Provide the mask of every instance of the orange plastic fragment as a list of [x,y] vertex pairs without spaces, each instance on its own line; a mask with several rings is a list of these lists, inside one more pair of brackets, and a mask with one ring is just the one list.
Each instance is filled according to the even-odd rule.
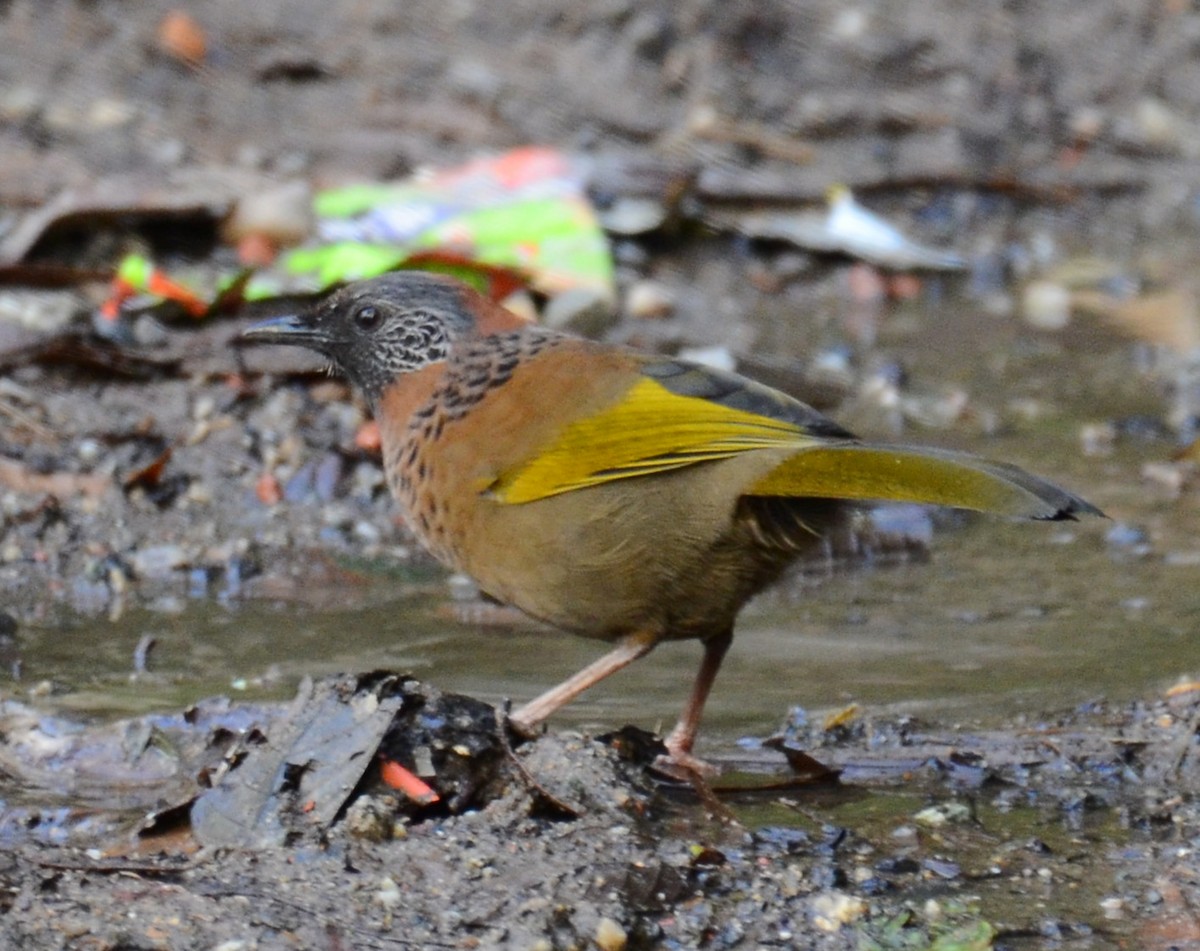
[[168,278],[159,269],[154,269],[148,277],[146,289],[151,293],[175,302],[184,308],[191,316],[198,317],[204,316],[208,310],[208,304],[193,292],[182,285]]
[[282,498],[282,490],[277,478],[271,473],[265,471],[258,479],[256,483],[256,495],[260,502],[267,505],[277,504]]
[[410,799],[422,805],[426,805],[440,801],[440,797],[438,793],[421,779],[395,760],[381,760],[381,777],[384,783],[400,792]]
[[236,252],[239,263],[246,267],[267,267],[273,264],[278,255],[278,248],[270,237],[260,232],[252,232],[241,237],[237,243]]
[[364,423],[357,431],[354,441],[356,448],[371,453],[381,453],[381,435],[377,421],[371,420]]
[[207,40],[205,32],[196,20],[182,9],[176,9],[167,13],[159,23],[157,33],[157,44],[162,52],[190,66],[197,66],[204,61],[207,51]]

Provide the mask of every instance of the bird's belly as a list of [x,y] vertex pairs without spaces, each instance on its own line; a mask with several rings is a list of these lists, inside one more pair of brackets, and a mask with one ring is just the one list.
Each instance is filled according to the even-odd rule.
[[663,638],[704,638],[728,629],[743,602],[777,575],[794,554],[763,550],[734,522],[737,494],[726,487],[715,491],[711,470],[701,466],[662,475],[622,480],[516,505],[481,498],[458,518],[450,512],[437,554],[474,577],[486,592],[548,622],[586,636],[611,639],[636,630],[651,630]]

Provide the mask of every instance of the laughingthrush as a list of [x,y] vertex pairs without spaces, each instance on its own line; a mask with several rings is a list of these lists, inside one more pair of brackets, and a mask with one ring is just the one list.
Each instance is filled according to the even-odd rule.
[[696,638],[704,644],[703,659],[680,720],[664,742],[674,763],[695,768],[691,753],[704,703],[732,638],[734,621],[742,605],[801,555],[821,549],[863,502],[889,500],[943,505],[1015,517],[1051,520],[1099,511],[1082,499],[1014,466],[952,451],[865,443],[812,408],[773,389],[731,373],[578,338],[529,324],[453,278],[407,270],[342,287],[302,314],[258,323],[245,333],[252,339],[305,346],[328,356],[363,393],[380,426],[386,477],[413,530],[439,560],[472,576],[485,592],[559,628],[614,643],[611,652],[514,712],[514,725],[530,729],[590,686],[648,653],[662,640]]

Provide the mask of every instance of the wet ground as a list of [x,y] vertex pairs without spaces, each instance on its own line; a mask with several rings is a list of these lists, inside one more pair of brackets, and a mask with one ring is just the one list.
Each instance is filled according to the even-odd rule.
[[[720,345],[748,372],[798,393],[865,435],[964,448],[1031,467],[1098,503],[1112,521],[1030,527],[893,510],[886,520],[904,540],[849,563],[807,565],[749,606],[707,714],[701,752],[726,766],[721,809],[653,779],[590,738],[631,722],[649,730],[671,724],[697,659],[695,645],[669,645],[565,710],[467,812],[409,812],[397,839],[364,840],[343,825],[284,849],[202,849],[155,839],[143,854],[126,832],[130,818],[173,801],[160,779],[122,797],[79,781],[80,764],[16,742],[30,728],[141,736],[147,715],[174,717],[202,698],[228,694],[270,724],[304,678],[387,668],[490,702],[525,699],[595,656],[596,645],[552,634],[483,604],[419,552],[393,513],[374,457],[354,442],[365,415],[346,388],[291,358],[247,357],[227,345],[247,317],[169,328],[157,347],[115,364],[99,348],[46,346],[54,319],[88,312],[102,290],[5,281],[0,392],[0,574],[6,727],[0,932],[10,947],[642,947],[1200,947],[1197,788],[1198,501],[1191,464],[1174,458],[1195,434],[1194,354],[1160,345],[1194,336],[1200,86],[1190,52],[1200,19],[1187,5],[1156,2],[966,10],[955,4],[607,4],[557,12],[518,2],[499,17],[483,4],[346,4],[335,19],[324,4],[189,5],[209,44],[198,69],[165,52],[160,20],[168,5],[14,1],[0,6],[0,242],[60,191],[124,179],[190,181],[217,168],[259,182],[376,179],[533,141],[596,157],[595,198],[684,199],[667,228],[613,240],[625,312],[608,336],[654,349]],[[972,262],[968,273],[879,288],[852,263],[713,228],[753,208],[808,209],[837,180],[924,240],[956,247]],[[102,270],[128,245],[185,257],[197,236],[114,226],[60,234],[30,257]],[[788,741],[842,771],[840,785],[786,785],[786,758],[761,742],[788,726]],[[665,317],[635,317],[628,292],[649,280],[673,301]],[[1061,327],[1054,293],[1094,295]],[[263,474],[277,478],[284,498],[263,500]],[[579,808],[556,812],[538,786]]]

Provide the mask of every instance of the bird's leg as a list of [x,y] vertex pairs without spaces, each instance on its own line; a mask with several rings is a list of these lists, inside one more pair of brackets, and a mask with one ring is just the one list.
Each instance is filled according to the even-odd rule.
[[649,653],[659,641],[659,634],[651,632],[637,632],[623,637],[614,649],[561,683],[547,691],[523,706],[510,716],[509,721],[520,732],[527,732],[588,688]]
[[691,693],[678,722],[664,742],[668,752],[665,762],[703,775],[714,771],[713,767],[691,754],[705,704],[724,657],[732,642],[732,627],[704,642],[704,655],[692,687]]

